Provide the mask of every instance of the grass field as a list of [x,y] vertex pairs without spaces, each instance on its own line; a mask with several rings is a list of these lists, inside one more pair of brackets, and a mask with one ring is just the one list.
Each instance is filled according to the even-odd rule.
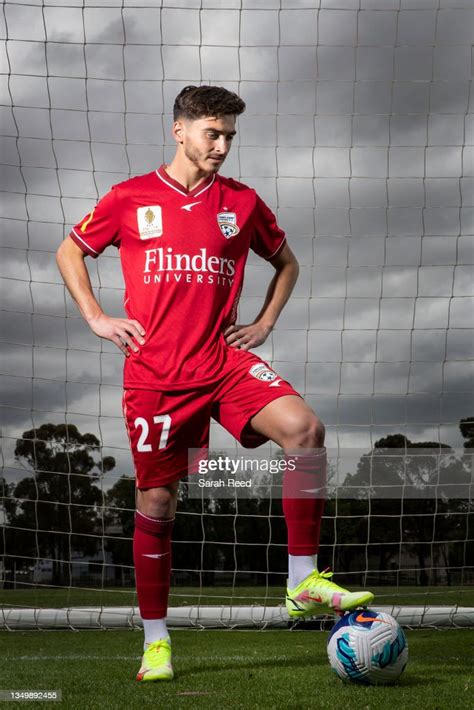
[[[0,690],[62,690],[62,703],[41,703],[41,707],[64,707],[68,710],[140,708],[152,704],[162,708],[282,708],[348,710],[384,710],[393,705],[395,710],[466,710],[474,707],[472,700],[473,631],[454,629],[444,631],[426,630],[408,631],[409,664],[396,687],[366,688],[342,684],[331,672],[326,656],[327,632],[289,630],[268,631],[218,630],[179,630],[172,632],[176,678],[172,684],[138,685],[134,679],[140,663],[143,637],[141,631],[28,631],[0,632]],[[56,608],[78,606],[137,606],[134,589],[51,588],[45,587],[0,590],[0,606]],[[284,589],[277,587],[238,587],[233,591],[228,587],[176,587],[171,591],[170,606],[204,604],[282,604]],[[382,587],[374,589],[377,605],[410,604],[474,606],[474,589],[470,587]]]
[[366,710],[466,710],[473,707],[473,632],[468,630],[426,631],[408,631],[409,659],[407,668],[396,687],[360,687],[342,684],[330,670],[326,656],[327,633],[298,631],[200,631],[186,630],[171,632],[174,653],[175,681],[165,684],[137,684],[134,679],[140,663],[142,634],[136,631],[51,631],[1,632],[0,690],[62,690],[62,703],[30,702],[26,706],[64,707],[68,710],[131,709],[154,705],[158,708],[276,708]]
[[[136,595],[133,589],[120,588],[116,589],[104,588],[95,589],[85,588],[20,587],[16,589],[0,589],[0,606],[55,607],[66,607],[78,605],[87,606],[129,606],[136,605]],[[282,604],[286,590],[282,587],[236,587],[233,593],[230,587],[217,587],[175,587],[171,589],[170,606],[220,604],[247,605],[257,604],[274,605]],[[375,605],[426,605],[474,606],[474,586],[430,587],[405,586],[401,587],[370,587],[376,596]],[[353,591],[357,590],[357,586],[350,586]]]

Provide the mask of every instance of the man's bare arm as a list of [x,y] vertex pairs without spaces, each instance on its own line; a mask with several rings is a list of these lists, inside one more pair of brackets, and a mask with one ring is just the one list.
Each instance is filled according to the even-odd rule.
[[94,295],[88,271],[85,262],[85,254],[70,237],[66,237],[58,249],[56,255],[57,264],[63,279],[72,297],[76,303],[82,315],[94,333],[100,337],[110,340],[128,357],[130,355],[129,348],[136,352],[139,350],[134,340],[143,345],[145,330],[138,321],[122,318],[113,318],[106,315],[102,310]]
[[287,244],[270,262],[276,271],[269,285],[263,306],[252,324],[245,325],[237,324],[228,327],[224,333],[227,344],[244,350],[248,350],[262,344],[266,339],[273,328],[282,310],[290,296],[298,277],[299,271],[298,261]]

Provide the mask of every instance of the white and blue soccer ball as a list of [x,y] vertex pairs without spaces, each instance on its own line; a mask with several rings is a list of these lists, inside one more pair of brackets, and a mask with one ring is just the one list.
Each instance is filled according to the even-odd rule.
[[408,648],[405,634],[395,618],[386,613],[365,609],[346,613],[335,625],[330,634],[327,648],[330,665],[334,672],[343,680],[365,685],[384,685],[394,683],[404,670],[408,659]]

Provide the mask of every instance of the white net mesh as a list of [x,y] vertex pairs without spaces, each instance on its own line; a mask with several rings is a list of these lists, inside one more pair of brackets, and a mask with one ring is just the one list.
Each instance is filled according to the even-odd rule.
[[[3,4],[2,191],[2,304],[3,520],[1,569],[5,607],[122,606],[134,603],[131,543],[134,498],[132,466],[120,407],[122,356],[111,343],[97,339],[78,315],[56,269],[54,254],[64,235],[114,183],[151,170],[173,156],[170,113],[174,97],[185,84],[214,83],[239,92],[248,104],[223,172],[253,186],[276,213],[302,266],[299,282],[272,335],[256,352],[297,388],[325,422],[333,472],[341,485],[351,473],[366,492],[372,480],[370,466],[360,460],[381,438],[398,434],[397,448],[424,443],[450,446],[463,484],[470,480],[465,448],[473,447],[472,424],[459,422],[474,415],[471,385],[473,150],[471,71],[472,7],[470,0],[235,0],[39,1]],[[347,497],[327,503],[320,558],[341,573],[339,580],[379,587],[381,603],[469,605],[472,570],[469,564],[471,489],[447,501],[434,494],[418,503],[404,489],[399,499],[359,501]],[[279,604],[286,573],[285,531],[279,501],[183,501],[176,528],[172,604]],[[111,249],[96,262],[87,261],[96,294],[108,315],[122,314],[122,277],[116,251]],[[250,322],[259,310],[272,270],[257,257],[249,258],[239,321]],[[229,434],[215,425],[210,443],[215,450],[236,447]],[[440,462],[433,456],[424,484],[439,483]]]

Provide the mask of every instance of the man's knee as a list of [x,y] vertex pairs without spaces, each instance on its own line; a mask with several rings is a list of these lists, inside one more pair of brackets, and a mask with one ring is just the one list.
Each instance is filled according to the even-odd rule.
[[176,511],[177,493],[177,486],[171,485],[169,486],[157,487],[139,490],[137,497],[137,509],[143,514],[155,518],[170,518],[174,517]]
[[282,444],[283,448],[320,448],[324,446],[325,434],[325,429],[324,425],[317,415],[311,409],[292,418],[292,422],[288,422]]

